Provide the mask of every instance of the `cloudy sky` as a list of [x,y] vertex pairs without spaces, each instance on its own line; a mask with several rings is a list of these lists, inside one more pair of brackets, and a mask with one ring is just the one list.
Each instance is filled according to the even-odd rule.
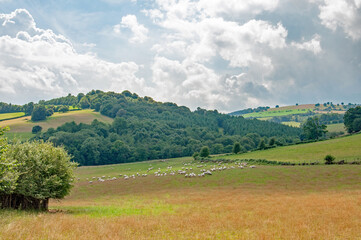
[[0,0],[0,101],[20,104],[82,92],[86,93],[92,89],[118,91],[129,90],[141,96],[150,96],[159,101],[168,101],[194,108],[198,107],[228,112],[250,107],[323,102],[327,101],[361,103],[361,0],[197,0],[61,0]]

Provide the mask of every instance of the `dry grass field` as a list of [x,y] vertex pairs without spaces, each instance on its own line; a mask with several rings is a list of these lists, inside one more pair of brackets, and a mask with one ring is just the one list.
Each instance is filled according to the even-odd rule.
[[90,109],[85,109],[87,110],[72,111],[64,113],[55,113],[50,117],[44,121],[34,122],[31,121],[31,117],[27,116],[15,119],[7,120],[0,122],[0,126],[4,127],[6,126],[10,127],[10,131],[6,132],[5,136],[11,139],[14,138],[24,139],[28,139],[32,137],[31,133],[33,126],[38,125],[42,127],[44,132],[45,131],[50,128],[55,128],[67,122],[75,121],[77,123],[85,123],[89,124],[95,119],[103,122],[110,123],[114,120]]
[[[361,166],[341,165],[324,166],[326,165],[285,167],[279,166],[258,166],[254,169],[248,168],[243,169],[237,168],[216,172],[211,176],[192,178],[186,178],[182,175],[155,177],[153,173],[146,177],[139,177],[127,180],[121,179],[110,181],[89,183],[86,178],[92,175],[101,176],[108,168],[111,177],[120,171],[134,172],[142,170],[151,163],[139,163],[108,166],[78,168],[77,173],[79,178],[70,196],[63,200],[51,202],[51,211],[47,213],[28,213],[13,211],[0,211],[0,239],[361,239]],[[154,163],[153,165],[162,169],[175,165],[179,167],[182,162],[188,162],[192,160],[182,159],[180,160]]]

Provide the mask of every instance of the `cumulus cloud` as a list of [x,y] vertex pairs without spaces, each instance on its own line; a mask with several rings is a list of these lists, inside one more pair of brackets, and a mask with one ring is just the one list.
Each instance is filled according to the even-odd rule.
[[319,54],[322,50],[321,45],[320,43],[321,39],[320,35],[317,34],[309,41],[301,43],[294,42],[290,45],[297,47],[296,48],[303,50],[306,50],[311,52],[315,54],[315,55]]
[[[168,30],[163,36],[161,42],[154,45],[152,49],[157,54],[152,67],[153,76],[152,81],[164,91],[155,91],[154,96],[165,99],[167,93],[172,92],[171,98],[175,101],[193,108],[197,106],[230,110],[236,105],[249,106],[255,106],[267,103],[277,103],[278,95],[288,87],[297,89],[298,85],[293,78],[287,75],[287,78],[275,79],[275,72],[282,68],[286,67],[290,59],[276,57],[281,54],[292,57],[292,61],[306,57],[304,54],[318,55],[322,51],[321,44],[321,37],[316,34],[308,41],[287,43],[288,32],[281,22],[275,24],[269,21],[252,19],[245,21],[238,21],[234,18],[222,17],[228,14],[228,16],[240,14],[256,15],[266,11],[274,11],[278,5],[278,1],[269,2],[265,1],[246,1],[237,5],[235,1],[181,1],[157,0],[158,5],[156,17],[150,15],[150,11],[146,12],[162,28]],[[219,74],[215,61],[225,61],[230,72],[239,72],[236,74]]]
[[144,27],[144,25],[138,23],[137,19],[135,15],[129,15],[122,17],[121,23],[114,26],[113,29],[115,33],[120,34],[121,34],[122,30],[120,29],[125,28],[126,28],[130,29],[133,35],[129,40],[129,42],[134,43],[141,43],[145,42],[148,38],[147,33],[148,35],[148,29]]
[[319,18],[321,19],[321,23],[328,28],[334,31],[338,28],[340,28],[350,37],[354,40],[361,40],[361,0],[324,0],[322,4],[319,7],[320,11]]
[[144,80],[135,76],[140,66],[132,62],[112,63],[100,59],[95,55],[90,53],[84,54],[77,53],[68,39],[51,31],[37,28],[34,20],[28,11],[23,9],[19,9],[9,14],[0,14],[0,92],[2,92],[0,101],[13,102],[19,102],[19,95],[23,101],[28,101],[43,98],[49,98],[61,96],[68,93],[75,93],[87,91],[92,89],[115,90],[121,91],[127,89],[139,92],[143,89]]

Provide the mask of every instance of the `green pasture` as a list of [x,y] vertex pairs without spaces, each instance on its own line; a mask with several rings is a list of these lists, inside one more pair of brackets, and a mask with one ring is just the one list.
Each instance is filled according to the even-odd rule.
[[280,116],[284,116],[288,115],[299,114],[308,113],[309,111],[313,111],[313,109],[312,108],[308,108],[306,109],[274,109],[262,112],[258,112],[250,113],[242,115],[245,118],[264,118]]
[[327,131],[330,132],[347,132],[347,130],[345,128],[344,123],[339,123],[337,124],[331,124],[327,125]]
[[275,161],[281,161],[301,163],[304,162],[323,162],[324,157],[328,154],[330,154],[336,157],[336,160],[345,160],[350,161],[357,160],[361,160],[361,134],[347,136],[329,140],[305,144],[300,144],[296,145],[272,148],[272,149],[256,151],[240,154],[226,156],[223,158],[230,159],[265,159]]
[[23,112],[17,112],[13,113],[1,113],[0,116],[0,121],[3,121],[8,119],[12,119],[24,116],[26,114]]

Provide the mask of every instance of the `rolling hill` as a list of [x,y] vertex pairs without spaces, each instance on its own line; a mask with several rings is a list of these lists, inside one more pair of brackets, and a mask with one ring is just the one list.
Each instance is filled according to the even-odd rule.
[[[30,121],[31,117],[27,116],[9,120],[1,121],[0,123],[0,127],[8,126],[10,129],[10,131],[5,133],[6,137],[10,138],[29,139],[35,135],[31,133],[33,126],[38,125],[42,127],[44,132],[50,128],[56,128],[64,124],[64,123],[73,121],[77,123],[91,123],[95,118],[99,121],[107,123],[110,123],[114,120],[90,109],[83,110],[73,111],[62,113],[55,113],[43,121],[36,122]],[[15,113],[19,115],[22,113]],[[9,115],[13,116],[12,114]]]
[[349,161],[361,160],[361,134],[354,134],[356,135],[347,136],[329,140],[311,143],[288,146],[259,151],[255,151],[242,154],[233,155],[225,156],[226,159],[265,159],[275,161],[280,161],[300,163],[305,162],[323,162],[324,157],[328,154],[330,154],[336,157],[336,161],[344,160]]

